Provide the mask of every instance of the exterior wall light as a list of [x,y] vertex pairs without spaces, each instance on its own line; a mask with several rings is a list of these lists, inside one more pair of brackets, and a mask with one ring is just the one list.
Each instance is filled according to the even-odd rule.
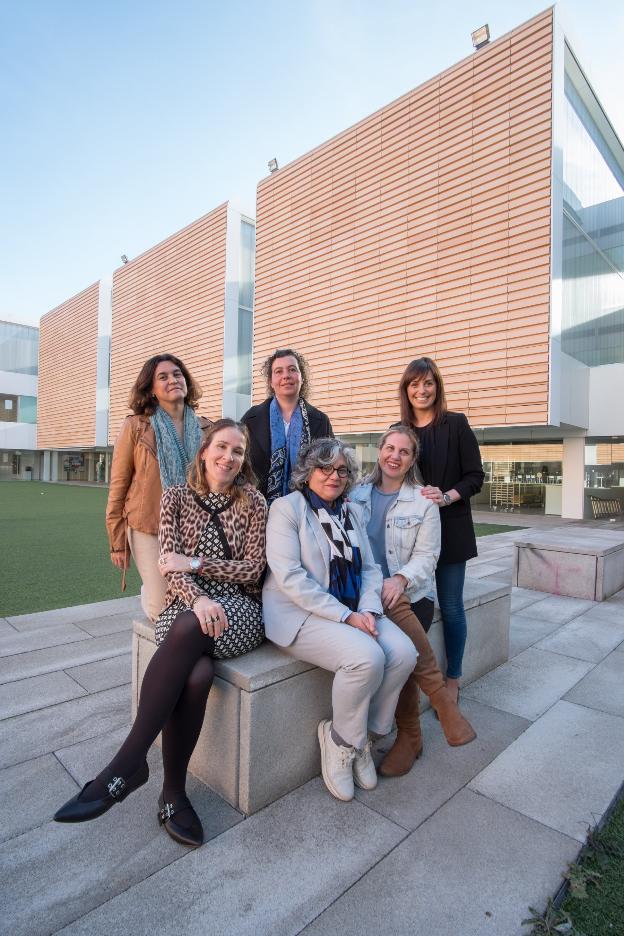
[[478,50],[489,43],[490,37],[489,25],[486,24],[471,33],[472,44],[475,50]]
[[128,259],[127,255],[123,254],[121,256],[121,260],[124,265],[128,263],[129,262]]
[[272,158],[268,163],[268,167],[270,172],[272,173],[278,170],[279,166],[278,167],[278,162],[276,158]]

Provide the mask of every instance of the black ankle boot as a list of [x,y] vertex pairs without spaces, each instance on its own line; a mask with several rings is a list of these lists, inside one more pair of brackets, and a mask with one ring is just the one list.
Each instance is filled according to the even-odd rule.
[[121,802],[131,793],[147,782],[149,775],[149,767],[145,761],[132,776],[126,780],[119,776],[113,776],[107,784],[107,790],[102,797],[89,801],[81,801],[80,797],[93,781],[89,781],[80,792],[65,803],[54,815],[54,820],[58,822],[76,823],[88,821],[94,819],[108,811],[117,802]]
[[[174,794],[166,803],[162,792],[158,802],[159,807],[158,820],[172,838],[179,843],[191,848],[195,848],[203,845],[203,829],[200,819],[185,794]],[[190,811],[189,824],[184,826],[175,821],[174,815],[184,810]]]

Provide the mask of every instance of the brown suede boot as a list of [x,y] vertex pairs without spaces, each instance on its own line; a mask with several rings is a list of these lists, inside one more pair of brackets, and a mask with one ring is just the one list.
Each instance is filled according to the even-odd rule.
[[419,687],[429,698],[432,706],[437,715],[448,743],[452,746],[460,746],[468,743],[476,738],[476,734],[468,721],[461,713],[457,705],[451,698],[427,636],[418,619],[413,612],[406,596],[402,596],[393,609],[385,613],[410,637],[418,652],[418,658],[413,674]]
[[389,777],[400,776],[408,773],[416,760],[422,753],[423,745],[420,727],[419,712],[418,685],[412,672],[401,691],[396,709],[397,737],[392,747],[383,760],[378,770],[381,775]]
[[466,718],[462,714],[457,705],[452,699],[445,686],[436,691],[430,698],[431,705],[437,715],[448,744],[452,746],[461,746],[469,743],[476,738],[476,733]]

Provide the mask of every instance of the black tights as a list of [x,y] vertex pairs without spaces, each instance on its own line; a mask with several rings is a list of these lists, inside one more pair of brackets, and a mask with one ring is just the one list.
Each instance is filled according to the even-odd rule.
[[184,793],[188,763],[197,742],[203,722],[207,700],[214,676],[214,667],[211,657],[214,651],[214,640],[202,633],[197,617],[188,610],[176,618],[163,642],[155,652],[145,672],[136,719],[130,733],[113,759],[83,794],[82,800],[91,800],[102,796],[112,776],[121,776],[128,779],[144,762],[149,749],[161,730],[164,773],[163,793],[166,800],[176,793]]

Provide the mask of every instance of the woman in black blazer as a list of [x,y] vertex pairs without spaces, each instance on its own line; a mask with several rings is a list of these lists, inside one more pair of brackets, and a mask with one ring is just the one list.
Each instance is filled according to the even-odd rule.
[[289,348],[277,350],[263,363],[262,372],[266,379],[269,396],[263,403],[252,407],[242,416],[241,421],[247,428],[250,439],[250,458],[253,470],[258,480],[258,488],[265,496],[269,505],[278,497],[290,493],[290,474],[302,446],[315,439],[333,437],[333,430],[328,416],[310,405],[306,399],[309,386],[307,363],[301,354]]
[[436,572],[436,581],[438,600],[442,614],[447,661],[447,685],[454,698],[458,697],[464,650],[467,632],[463,595],[466,561],[478,554],[469,498],[479,492],[483,484],[484,476],[478,443],[463,413],[448,412],[441,373],[432,358],[424,357],[412,361],[405,370],[400,383],[401,422],[411,426],[418,436],[420,445],[419,465],[425,484],[421,493],[439,505],[441,525],[441,551]]

